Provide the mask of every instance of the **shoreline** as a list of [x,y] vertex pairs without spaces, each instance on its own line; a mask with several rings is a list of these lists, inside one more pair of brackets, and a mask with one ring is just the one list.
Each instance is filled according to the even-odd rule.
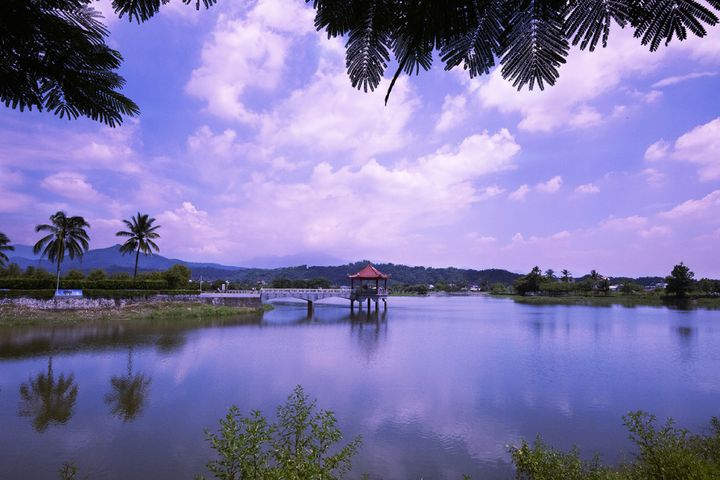
[[720,308],[720,297],[707,297],[680,299],[670,298],[653,295],[634,295],[620,296],[616,295],[600,296],[583,296],[579,295],[565,296],[530,295],[526,296],[507,294],[492,294],[491,297],[512,299],[515,303],[530,305],[549,305],[608,307],[617,305],[629,308],[644,306],[686,310],[699,309],[715,310]]
[[13,304],[0,304],[0,328],[5,327],[58,325],[71,325],[89,321],[105,320],[126,321],[192,319],[202,319],[212,317],[223,317],[259,315],[272,309],[271,305],[256,307],[215,305],[195,302],[168,302],[156,301],[144,303],[135,303],[121,306],[93,308],[61,309],[43,309]]

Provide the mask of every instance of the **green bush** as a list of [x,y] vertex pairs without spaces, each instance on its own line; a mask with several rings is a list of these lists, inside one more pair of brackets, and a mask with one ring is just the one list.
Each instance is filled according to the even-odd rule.
[[296,480],[307,479],[330,480],[342,478],[351,466],[351,459],[357,452],[361,444],[360,436],[341,448],[336,447],[343,437],[332,411],[317,410],[315,401],[310,401],[301,386],[297,386],[284,405],[277,408],[277,423],[270,424],[258,410],[254,411],[247,417],[243,416],[235,406],[231,407],[225,418],[220,421],[221,427],[218,433],[205,432],[218,458],[207,463],[207,468],[217,479],[234,480],[246,479],[259,480]]
[[656,428],[656,417],[640,411],[630,413],[624,417],[624,424],[630,432],[630,438],[639,449],[634,461],[613,469],[600,465],[598,457],[588,462],[581,460],[578,449],[573,449],[569,452],[563,452],[547,447],[539,436],[532,447],[523,441],[519,447],[511,447],[510,451],[518,480],[551,480],[555,479],[584,480],[614,479],[621,480],[710,480],[720,478],[720,419],[713,417],[709,434],[691,434],[688,430],[676,428],[672,419],[668,420],[663,427]]
[[[111,279],[99,280],[95,281],[89,280],[71,280],[63,279],[60,283],[61,289],[92,289],[115,290],[129,289],[144,290],[165,290],[169,288],[167,280],[143,280],[134,282],[131,280]],[[23,289],[28,290],[51,289],[55,289],[55,280],[51,278],[46,279],[28,278],[0,278],[0,289]]]

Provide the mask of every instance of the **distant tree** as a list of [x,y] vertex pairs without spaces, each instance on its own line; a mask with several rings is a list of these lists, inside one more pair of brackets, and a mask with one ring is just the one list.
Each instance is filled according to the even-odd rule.
[[598,281],[597,286],[598,291],[599,291],[606,295],[610,292],[610,282],[608,278],[603,278]]
[[565,269],[564,268],[561,272],[562,276],[561,278],[564,283],[569,283],[571,278],[571,274],[569,270]]
[[188,284],[191,277],[191,271],[186,265],[176,264],[163,273],[163,276],[167,282],[170,289],[184,289],[188,288]]
[[50,216],[51,224],[36,225],[35,232],[49,232],[47,236],[42,237],[34,246],[33,250],[35,254],[41,253],[42,258],[46,257],[52,262],[56,262],[56,290],[59,290],[61,264],[67,254],[72,259],[81,258],[89,248],[89,237],[85,229],[90,227],[83,217],[78,216],[68,217],[65,212],[59,211]]
[[147,214],[138,214],[129,220],[122,220],[129,230],[118,231],[115,236],[128,237],[124,244],[120,246],[120,252],[124,255],[130,253],[135,253],[135,265],[133,279],[137,279],[138,262],[140,253],[148,255],[152,254],[152,251],[159,252],[159,247],[152,241],[160,237],[156,230],[161,227],[158,225],[152,226],[156,219],[151,217]]
[[292,288],[292,281],[284,277],[279,277],[281,278],[274,278],[271,283],[272,288]]
[[66,274],[64,278],[68,280],[83,280],[85,277],[81,270],[74,269],[72,270],[71,270]]
[[9,245],[10,241],[8,237],[4,233],[0,232],[0,267],[5,266],[9,259],[4,252],[10,251],[14,251],[14,246]]
[[328,279],[324,278],[314,278],[312,279],[307,281],[307,288],[322,288],[326,289],[331,288],[332,284],[331,283]]
[[4,269],[3,270],[3,276],[12,278],[16,278],[22,276],[22,271],[19,266],[15,263],[11,263]]
[[130,280],[131,278],[129,274],[129,273],[121,271],[122,272],[116,272],[110,275],[110,278],[114,280]]
[[642,291],[643,287],[638,284],[633,282],[627,281],[620,286],[620,290],[623,295],[631,295]]
[[503,294],[507,293],[507,289],[505,285],[502,283],[497,282],[492,285],[490,289],[491,294],[500,295],[498,294]]
[[687,295],[692,289],[694,282],[694,273],[682,262],[679,264],[675,265],[669,277],[666,277],[666,293],[673,294],[679,297],[686,297]]
[[540,290],[543,279],[542,273],[539,267],[535,266],[527,275],[521,277],[515,281],[515,290],[521,295],[525,295],[530,292],[537,292]]
[[552,269],[547,269],[545,273],[545,276],[548,281],[556,281],[557,277],[555,275],[555,271]]
[[87,279],[91,281],[98,281],[105,280],[107,277],[105,271],[101,269],[94,269],[88,273]]

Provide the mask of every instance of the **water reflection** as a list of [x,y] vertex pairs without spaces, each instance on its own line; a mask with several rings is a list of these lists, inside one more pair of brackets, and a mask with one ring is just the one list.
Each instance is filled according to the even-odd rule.
[[244,316],[216,319],[180,319],[132,321],[101,321],[65,327],[32,327],[5,329],[0,329],[0,359],[33,357],[62,352],[84,350],[111,350],[133,346],[153,346],[161,353],[170,354],[180,351],[186,345],[186,333],[198,328],[252,324],[261,324],[263,315],[242,315]]
[[351,325],[351,333],[356,339],[360,349],[363,353],[366,361],[370,361],[374,360],[382,341],[387,337],[387,332],[386,311],[381,314],[376,312],[364,314],[362,312],[358,314],[351,314],[349,317]]
[[111,414],[126,422],[132,421],[141,414],[147,398],[149,386],[151,382],[151,378],[141,373],[133,373],[133,363],[132,359],[133,351],[132,347],[128,347],[127,375],[111,377],[111,390],[105,397],[105,403],[111,406]]
[[52,362],[53,358],[51,353],[48,360],[47,372],[41,372],[31,378],[28,383],[22,383],[20,387],[21,404],[18,415],[22,417],[31,417],[33,426],[37,432],[44,432],[50,424],[66,424],[73,415],[79,387],[75,383],[74,374],[66,375],[62,373],[56,376]]

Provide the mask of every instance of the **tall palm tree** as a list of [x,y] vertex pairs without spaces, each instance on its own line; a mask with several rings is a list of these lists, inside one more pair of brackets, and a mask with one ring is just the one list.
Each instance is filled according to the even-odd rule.
[[561,272],[563,282],[568,283],[569,283],[570,277],[571,274],[569,270],[565,269],[564,268]]
[[10,241],[8,237],[3,233],[0,232],[0,266],[4,266],[5,264],[9,260],[7,256],[3,251],[13,251],[15,247],[9,245]]
[[42,257],[47,257],[51,262],[55,262],[57,267],[57,274],[56,291],[59,290],[60,268],[66,254],[72,259],[76,257],[81,258],[89,248],[89,236],[85,229],[90,227],[83,217],[78,216],[68,217],[64,211],[59,211],[49,217],[52,224],[42,224],[35,227],[36,232],[49,232],[49,234],[39,240],[34,246],[33,250],[35,254],[42,252]]
[[135,266],[133,280],[135,280],[137,275],[139,256],[140,252],[147,255],[152,254],[152,251],[159,252],[159,248],[152,240],[161,237],[156,231],[161,226],[157,225],[153,226],[156,218],[152,218],[147,214],[138,214],[129,220],[123,220],[128,229],[127,231],[118,231],[115,236],[124,237],[128,237],[124,244],[120,246],[120,251],[123,255],[129,253],[135,253]]

